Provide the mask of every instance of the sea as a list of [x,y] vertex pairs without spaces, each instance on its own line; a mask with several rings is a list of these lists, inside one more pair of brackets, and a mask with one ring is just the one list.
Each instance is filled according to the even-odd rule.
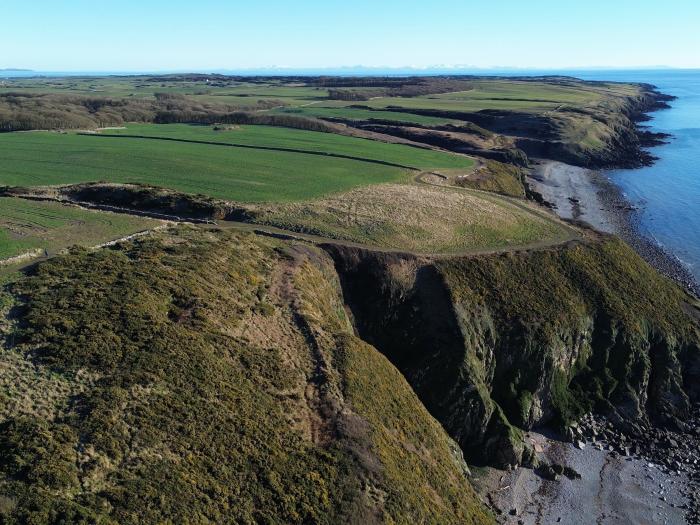
[[575,76],[588,80],[603,80],[637,82],[645,82],[657,86],[661,92],[676,96],[676,100],[670,102],[671,108],[651,113],[652,120],[644,123],[651,131],[668,133],[672,135],[667,144],[652,148],[650,152],[659,159],[652,166],[639,169],[614,170],[606,173],[612,182],[619,186],[627,198],[637,209],[637,223],[641,234],[647,237],[681,262],[700,283],[700,70],[607,71],[571,72]]

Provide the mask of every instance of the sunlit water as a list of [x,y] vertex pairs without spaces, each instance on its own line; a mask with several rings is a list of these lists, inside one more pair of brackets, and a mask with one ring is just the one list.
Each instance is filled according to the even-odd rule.
[[674,135],[669,144],[654,148],[650,151],[660,159],[652,166],[634,170],[617,170],[610,172],[610,178],[620,186],[631,202],[640,207],[639,218],[641,231],[677,257],[700,281],[700,70],[688,71],[600,71],[593,73],[576,72],[576,76],[587,79],[599,79],[642,82],[646,82],[656,85],[662,92],[677,96],[677,100],[671,102],[672,109],[651,113],[652,121],[647,123],[652,131],[669,133]]

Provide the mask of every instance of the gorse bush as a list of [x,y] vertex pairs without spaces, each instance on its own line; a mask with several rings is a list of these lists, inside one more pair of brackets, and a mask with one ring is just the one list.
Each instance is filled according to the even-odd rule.
[[[77,250],[39,265],[33,273],[10,288],[23,300],[15,352],[76,387],[73,394],[58,395],[53,416],[10,414],[0,425],[0,523],[293,523],[386,522],[485,523],[489,521],[450,451],[446,434],[425,412],[399,373],[371,348],[353,338],[332,278],[332,265],[317,251],[291,248],[279,242],[245,235],[183,227],[118,248],[93,252]],[[424,452],[406,457],[403,435]],[[382,411],[372,412],[376,399],[386,405]]]
[[0,93],[0,131],[8,132],[47,129],[92,129],[101,127],[120,126],[127,122],[180,123],[211,124],[217,123],[238,124],[258,124],[296,128],[317,131],[330,131],[334,129],[332,125],[313,118],[288,115],[255,114],[252,110],[279,106],[281,102],[274,100],[260,101],[243,112],[232,105],[204,103],[179,94],[167,93],[156,93],[153,99],[141,99],[131,98],[117,99],[46,94]]

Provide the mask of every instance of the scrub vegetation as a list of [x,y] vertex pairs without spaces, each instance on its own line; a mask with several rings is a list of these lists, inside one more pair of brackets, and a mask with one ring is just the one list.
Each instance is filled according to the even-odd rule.
[[[420,404],[402,376],[376,350],[352,336],[330,260],[323,253],[245,235],[181,228],[116,248],[91,253],[78,249],[44,263],[9,289],[19,300],[20,321],[5,335],[17,344],[2,350],[2,363],[17,379],[6,386],[0,425],[1,518],[6,523],[172,522],[263,523],[413,522],[484,523],[492,522],[468,483],[461,453]],[[43,387],[42,397],[20,395],[17,389]]]

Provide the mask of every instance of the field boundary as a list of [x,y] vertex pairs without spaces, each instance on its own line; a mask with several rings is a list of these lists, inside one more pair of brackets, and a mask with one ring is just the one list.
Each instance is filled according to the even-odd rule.
[[415,171],[422,171],[416,167],[392,162],[349,155],[319,151],[291,148],[267,146],[255,146],[247,144],[206,141],[168,137],[149,136],[133,134],[120,134],[118,135],[110,134],[78,132],[77,135],[93,137],[108,138],[123,138],[155,140],[208,145],[228,147],[267,151],[274,151],[290,153],[304,154],[351,160]]
[[[539,240],[523,244],[492,248],[477,248],[452,251],[434,252],[380,246],[308,233],[274,226],[268,224],[227,219],[217,220],[180,216],[110,205],[104,205],[50,196],[13,195],[12,198],[56,202],[64,205],[99,211],[154,218],[171,223],[190,224],[196,227],[233,229],[284,240],[307,242],[321,246],[328,245],[336,245],[356,248],[379,253],[400,253],[420,257],[439,259],[503,253],[514,253],[526,251],[547,249],[578,242],[583,242],[585,238],[577,229],[567,224],[561,224],[543,210],[538,210],[522,204],[513,199],[478,190],[472,190],[448,186],[454,190],[480,194],[490,199],[501,200],[536,216],[563,226],[566,235],[557,239]],[[145,231],[149,232],[162,228],[157,227]],[[129,236],[139,236],[143,232],[138,232]],[[428,182],[420,181],[420,184],[432,185]],[[104,245],[109,245],[116,241],[109,241]]]

